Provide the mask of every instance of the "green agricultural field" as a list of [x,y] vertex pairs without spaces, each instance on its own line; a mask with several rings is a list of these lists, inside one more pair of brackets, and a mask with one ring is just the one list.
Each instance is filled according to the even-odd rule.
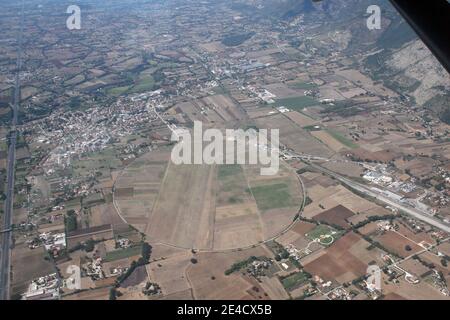
[[137,82],[137,83],[131,90],[132,93],[138,93],[148,91],[150,91],[154,89],[156,83],[155,82],[154,78],[150,75],[147,75],[140,77]]
[[248,32],[250,33],[234,34],[233,34],[226,36],[222,39],[222,43],[226,46],[230,47],[235,46],[237,46],[243,43],[252,37],[255,33],[253,32]]
[[67,208],[76,207],[80,206],[81,203],[80,198],[75,198],[70,200],[65,203],[66,207]]
[[236,163],[232,165],[218,165],[217,175],[219,183],[219,192],[218,203],[222,203],[223,200],[227,199],[226,201],[231,204],[242,203],[244,200],[243,195],[245,195],[245,191],[247,186],[247,183],[244,177],[244,173],[242,167]]
[[241,166],[237,164],[228,165],[224,164],[226,165],[222,165],[218,166],[218,176],[219,180],[223,180],[228,177],[239,174],[243,174],[243,172]]
[[293,110],[301,110],[305,108],[311,106],[316,105],[319,103],[317,101],[312,98],[308,96],[297,96],[299,97],[295,97],[280,99],[276,99],[275,104],[278,108],[278,106],[283,106]]
[[280,208],[290,207],[294,205],[294,202],[292,198],[290,192],[288,183],[278,183],[276,184],[268,185],[252,187],[251,192],[256,200],[257,206],[259,210],[266,211],[271,209]]
[[323,235],[329,235],[333,231],[329,226],[321,224],[322,225],[319,225],[307,234],[306,235],[310,240],[314,240],[321,237]]
[[115,96],[119,96],[125,93],[129,90],[130,86],[124,86],[120,87],[115,87],[107,90],[107,94],[110,95]]
[[140,245],[136,245],[138,246],[132,246],[125,249],[120,249],[109,252],[107,252],[105,257],[103,261],[105,262],[109,262],[126,258],[137,255],[140,255],[142,251],[142,246]]
[[228,93],[225,88],[221,87],[222,86],[218,86],[213,88],[212,87],[212,91],[216,94],[220,94],[224,95],[228,94]]
[[74,160],[72,163],[73,174],[78,175],[84,176],[88,171],[93,170],[113,169],[117,168],[122,164],[118,157],[115,150],[113,148],[109,148],[98,152],[88,154],[81,159]]
[[94,193],[87,196],[87,197],[83,199],[83,206],[92,206],[96,204],[103,203],[104,201],[104,199],[102,193]]
[[318,86],[314,83],[308,82],[297,82],[295,83],[289,85],[289,86],[296,89],[310,90],[315,88]]
[[337,140],[349,148],[354,149],[354,148],[358,148],[359,146],[351,140],[345,137],[341,134],[333,130],[329,129],[326,130],[326,131]]
[[6,138],[5,140],[1,140],[0,143],[0,151],[6,151],[8,146],[7,147]]
[[161,62],[163,63],[158,63],[158,65],[157,65],[159,69],[167,69],[165,68],[171,69],[175,68],[179,66],[179,64],[174,62]]
[[301,285],[305,283],[310,277],[310,275],[304,272],[299,272],[292,274],[280,280],[285,289],[289,291],[296,288]]

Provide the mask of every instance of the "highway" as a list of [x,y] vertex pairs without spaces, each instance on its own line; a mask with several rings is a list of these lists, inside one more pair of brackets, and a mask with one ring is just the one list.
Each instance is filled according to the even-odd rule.
[[16,129],[20,99],[20,72],[22,64],[22,41],[24,22],[24,1],[22,1],[20,30],[18,36],[18,47],[16,65],[15,84],[12,110],[13,108],[13,114],[9,139],[7,170],[7,182],[6,197],[4,207],[3,223],[1,236],[0,267],[0,300],[7,300],[11,297],[9,296],[10,282],[10,262],[12,239],[12,219],[14,199],[14,183],[16,152],[16,148],[17,134]]
[[[395,208],[413,217],[450,234],[450,224],[447,223],[433,216],[431,213],[412,206],[402,201],[389,196],[387,193],[383,193],[379,186],[376,188],[368,186],[350,179],[339,174],[322,166],[312,162],[313,161],[324,161],[329,162],[329,159],[306,154],[301,154],[291,151],[285,151],[281,153],[286,157],[301,160],[317,170],[332,177],[351,188],[361,193],[376,199],[393,208]],[[342,162],[352,162],[347,159]]]
[[398,209],[411,216],[426,223],[444,231],[450,234],[450,225],[434,217],[430,214],[417,208],[415,208],[407,204],[392,198],[365,185],[354,181],[338,174],[319,165],[309,162],[312,167],[328,175],[333,177],[338,180],[342,183],[368,196],[375,198],[380,201],[394,208]]

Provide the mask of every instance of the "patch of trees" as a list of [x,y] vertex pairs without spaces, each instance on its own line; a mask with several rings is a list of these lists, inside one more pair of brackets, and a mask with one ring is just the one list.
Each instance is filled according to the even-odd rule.
[[436,266],[432,263],[429,263],[420,258],[418,255],[414,255],[412,258],[416,260],[426,267],[430,269],[434,269],[435,267]]
[[141,257],[137,260],[139,261],[132,261],[132,262],[129,268],[117,278],[116,283],[116,288],[131,275],[135,270],[137,268],[144,265],[148,264],[151,256],[152,248],[148,243],[144,242],[143,244],[142,242]]
[[[289,259],[293,265],[299,269],[303,268],[302,267],[302,266],[298,260],[297,260],[293,257],[289,257]],[[304,272],[306,273],[305,270]]]
[[383,220],[391,220],[395,219],[395,215],[391,214],[392,215],[380,216],[376,215],[368,217],[367,219],[356,224],[352,226],[352,229],[355,230],[360,228],[372,222]]
[[117,298],[117,291],[115,287],[114,287],[110,289],[109,296],[109,300],[116,300]]
[[142,257],[140,258],[141,262],[141,264],[145,264],[149,263],[150,257],[151,256],[152,248],[148,243],[144,242],[142,245],[141,253]]
[[225,275],[229,275],[234,272],[239,270],[245,267],[249,264],[253,262],[258,260],[259,259],[255,256],[252,256],[247,259],[233,264],[229,269],[225,270]]
[[237,46],[243,43],[252,37],[255,33],[253,32],[248,32],[250,33],[236,34],[230,35],[225,37],[222,39],[222,43],[227,46]]
[[153,78],[155,82],[160,83],[164,81],[165,77],[164,73],[160,70],[156,70],[152,75]]
[[77,223],[77,216],[75,211],[73,210],[71,210],[67,211],[64,221],[67,234],[68,233],[76,230],[78,226]]
[[94,250],[96,241],[92,240],[94,239],[90,239],[86,241],[84,245],[84,250],[87,252],[92,252]]
[[311,198],[308,196],[306,196],[305,202],[305,206],[307,206],[313,202]]
[[71,109],[76,109],[80,108],[82,101],[80,97],[76,96],[77,97],[71,97],[69,103],[68,102],[68,107]]
[[297,174],[301,174],[305,173],[309,171],[308,167],[306,167],[304,168],[299,169],[295,172],[297,172]]
[[116,286],[118,286],[132,274],[138,266],[138,264],[136,261],[132,261],[131,265],[130,266],[127,270],[127,271],[121,274],[116,280]]
[[325,108],[320,112],[324,114],[329,114],[331,113],[344,117],[354,116],[363,111],[357,106],[356,105],[354,101],[338,101],[333,103],[335,104],[333,105],[329,105]]
[[9,108],[8,112],[6,112],[1,115],[0,116],[0,123],[9,123],[11,121],[13,114],[12,109],[8,107]]
[[289,254],[287,250],[283,247],[279,250],[281,251],[276,255],[275,256],[275,260],[278,261],[279,261],[289,258]]
[[353,280],[352,281],[351,283],[358,288],[364,290],[364,288],[361,284],[362,282],[366,280],[368,276],[367,275],[363,275]]
[[22,148],[26,148],[27,146],[27,144],[23,135],[21,134],[20,133],[17,137],[16,144],[16,149]]
[[435,189],[439,191],[442,191],[446,189],[446,185],[445,181],[440,183],[436,185],[435,184]]
[[395,253],[392,252],[379,243],[380,242],[375,241],[368,236],[364,235],[362,235],[363,239],[370,243],[370,246],[366,249],[369,250],[375,247],[395,257],[400,258],[401,258],[400,256]]
[[448,108],[442,112],[440,116],[441,121],[445,122],[446,124],[450,124],[450,108]]
[[103,239],[96,240],[92,239],[88,239],[87,241],[81,243],[81,242],[76,245],[69,250],[67,251],[70,253],[74,252],[78,250],[83,250],[87,252],[91,252],[94,250],[95,244],[96,244],[101,242],[105,240]]
[[307,222],[312,223],[317,225],[317,221],[314,220],[309,218],[303,217],[302,216],[298,219],[305,222]]

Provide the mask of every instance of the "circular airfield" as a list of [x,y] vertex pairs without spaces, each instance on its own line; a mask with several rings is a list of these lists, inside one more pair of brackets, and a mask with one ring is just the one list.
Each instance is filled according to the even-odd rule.
[[123,219],[143,233],[151,243],[160,243],[180,248],[207,251],[220,251],[250,247],[275,237],[290,227],[299,211],[303,200],[303,193],[295,171],[281,161],[277,175],[269,176],[260,176],[260,167],[256,165],[176,165],[170,161],[170,149],[163,149],[145,154],[137,159],[123,170],[116,181],[114,191],[114,203]]

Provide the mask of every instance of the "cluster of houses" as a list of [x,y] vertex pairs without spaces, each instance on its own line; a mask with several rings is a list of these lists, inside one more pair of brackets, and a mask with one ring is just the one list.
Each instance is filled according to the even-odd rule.
[[36,279],[31,282],[29,286],[27,291],[22,295],[22,300],[54,300],[58,299],[60,295],[59,286],[60,282],[58,277],[56,273],[53,273]]
[[64,232],[58,233],[45,232],[38,235],[39,236],[31,240],[27,241],[28,247],[31,249],[35,249],[41,246],[44,246],[45,250],[51,254],[55,257],[59,256],[59,254],[62,250],[66,248],[66,236]]

